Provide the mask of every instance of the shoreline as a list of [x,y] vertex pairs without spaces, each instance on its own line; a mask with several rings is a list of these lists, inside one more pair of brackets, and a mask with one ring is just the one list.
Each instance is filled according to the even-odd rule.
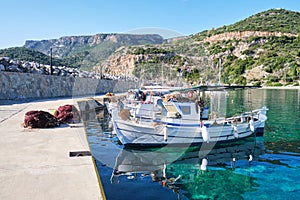
[[262,86],[261,89],[300,89],[300,86]]

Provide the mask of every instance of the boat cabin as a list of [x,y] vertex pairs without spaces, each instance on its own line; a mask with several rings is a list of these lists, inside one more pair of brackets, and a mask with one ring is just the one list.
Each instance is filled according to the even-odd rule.
[[[197,104],[193,102],[174,102],[170,101],[172,102],[164,102],[163,105],[167,112],[166,116],[167,118],[167,122],[176,122],[182,124],[192,124],[199,125],[200,123],[200,116],[199,109]],[[207,117],[208,119],[208,108],[206,108],[204,113],[203,111],[203,116]]]

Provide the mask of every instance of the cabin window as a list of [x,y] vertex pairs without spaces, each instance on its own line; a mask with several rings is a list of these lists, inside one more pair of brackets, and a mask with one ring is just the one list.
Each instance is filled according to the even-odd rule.
[[168,104],[170,105],[164,105],[168,112],[177,112],[177,111],[176,107],[172,104]]
[[189,106],[179,106],[179,107],[182,112],[182,114],[186,115],[190,115],[191,113],[191,107]]

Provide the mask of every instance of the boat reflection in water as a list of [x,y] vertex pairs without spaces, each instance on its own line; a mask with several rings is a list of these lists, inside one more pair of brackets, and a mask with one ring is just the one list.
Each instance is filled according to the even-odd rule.
[[254,179],[250,174],[250,169],[253,163],[257,161],[264,152],[264,143],[262,137],[251,137],[246,141],[242,141],[229,145],[222,145],[214,146],[214,144],[204,144],[200,147],[181,148],[175,147],[136,149],[124,148],[119,154],[116,160],[111,180],[113,184],[119,183],[119,177],[122,176],[132,177],[138,180],[138,176],[151,175],[153,182],[158,182],[163,186],[171,189],[178,194],[178,197],[183,196],[189,199],[201,199],[231,198],[239,196],[248,191],[252,191],[256,187]]

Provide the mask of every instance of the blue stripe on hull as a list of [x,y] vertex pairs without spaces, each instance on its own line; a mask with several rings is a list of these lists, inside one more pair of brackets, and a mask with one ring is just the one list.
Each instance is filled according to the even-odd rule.
[[[148,148],[155,147],[162,147],[166,146],[171,147],[182,147],[195,146],[199,146],[207,142],[193,142],[191,143],[137,143],[129,143],[123,145],[126,147],[136,148],[141,147],[150,147]],[[253,136],[254,134],[252,133],[251,135],[243,137],[244,138],[238,138],[226,140],[223,140],[215,142],[214,141],[210,143],[212,143],[221,144],[233,142],[240,141]],[[220,137],[222,137],[221,135]]]

